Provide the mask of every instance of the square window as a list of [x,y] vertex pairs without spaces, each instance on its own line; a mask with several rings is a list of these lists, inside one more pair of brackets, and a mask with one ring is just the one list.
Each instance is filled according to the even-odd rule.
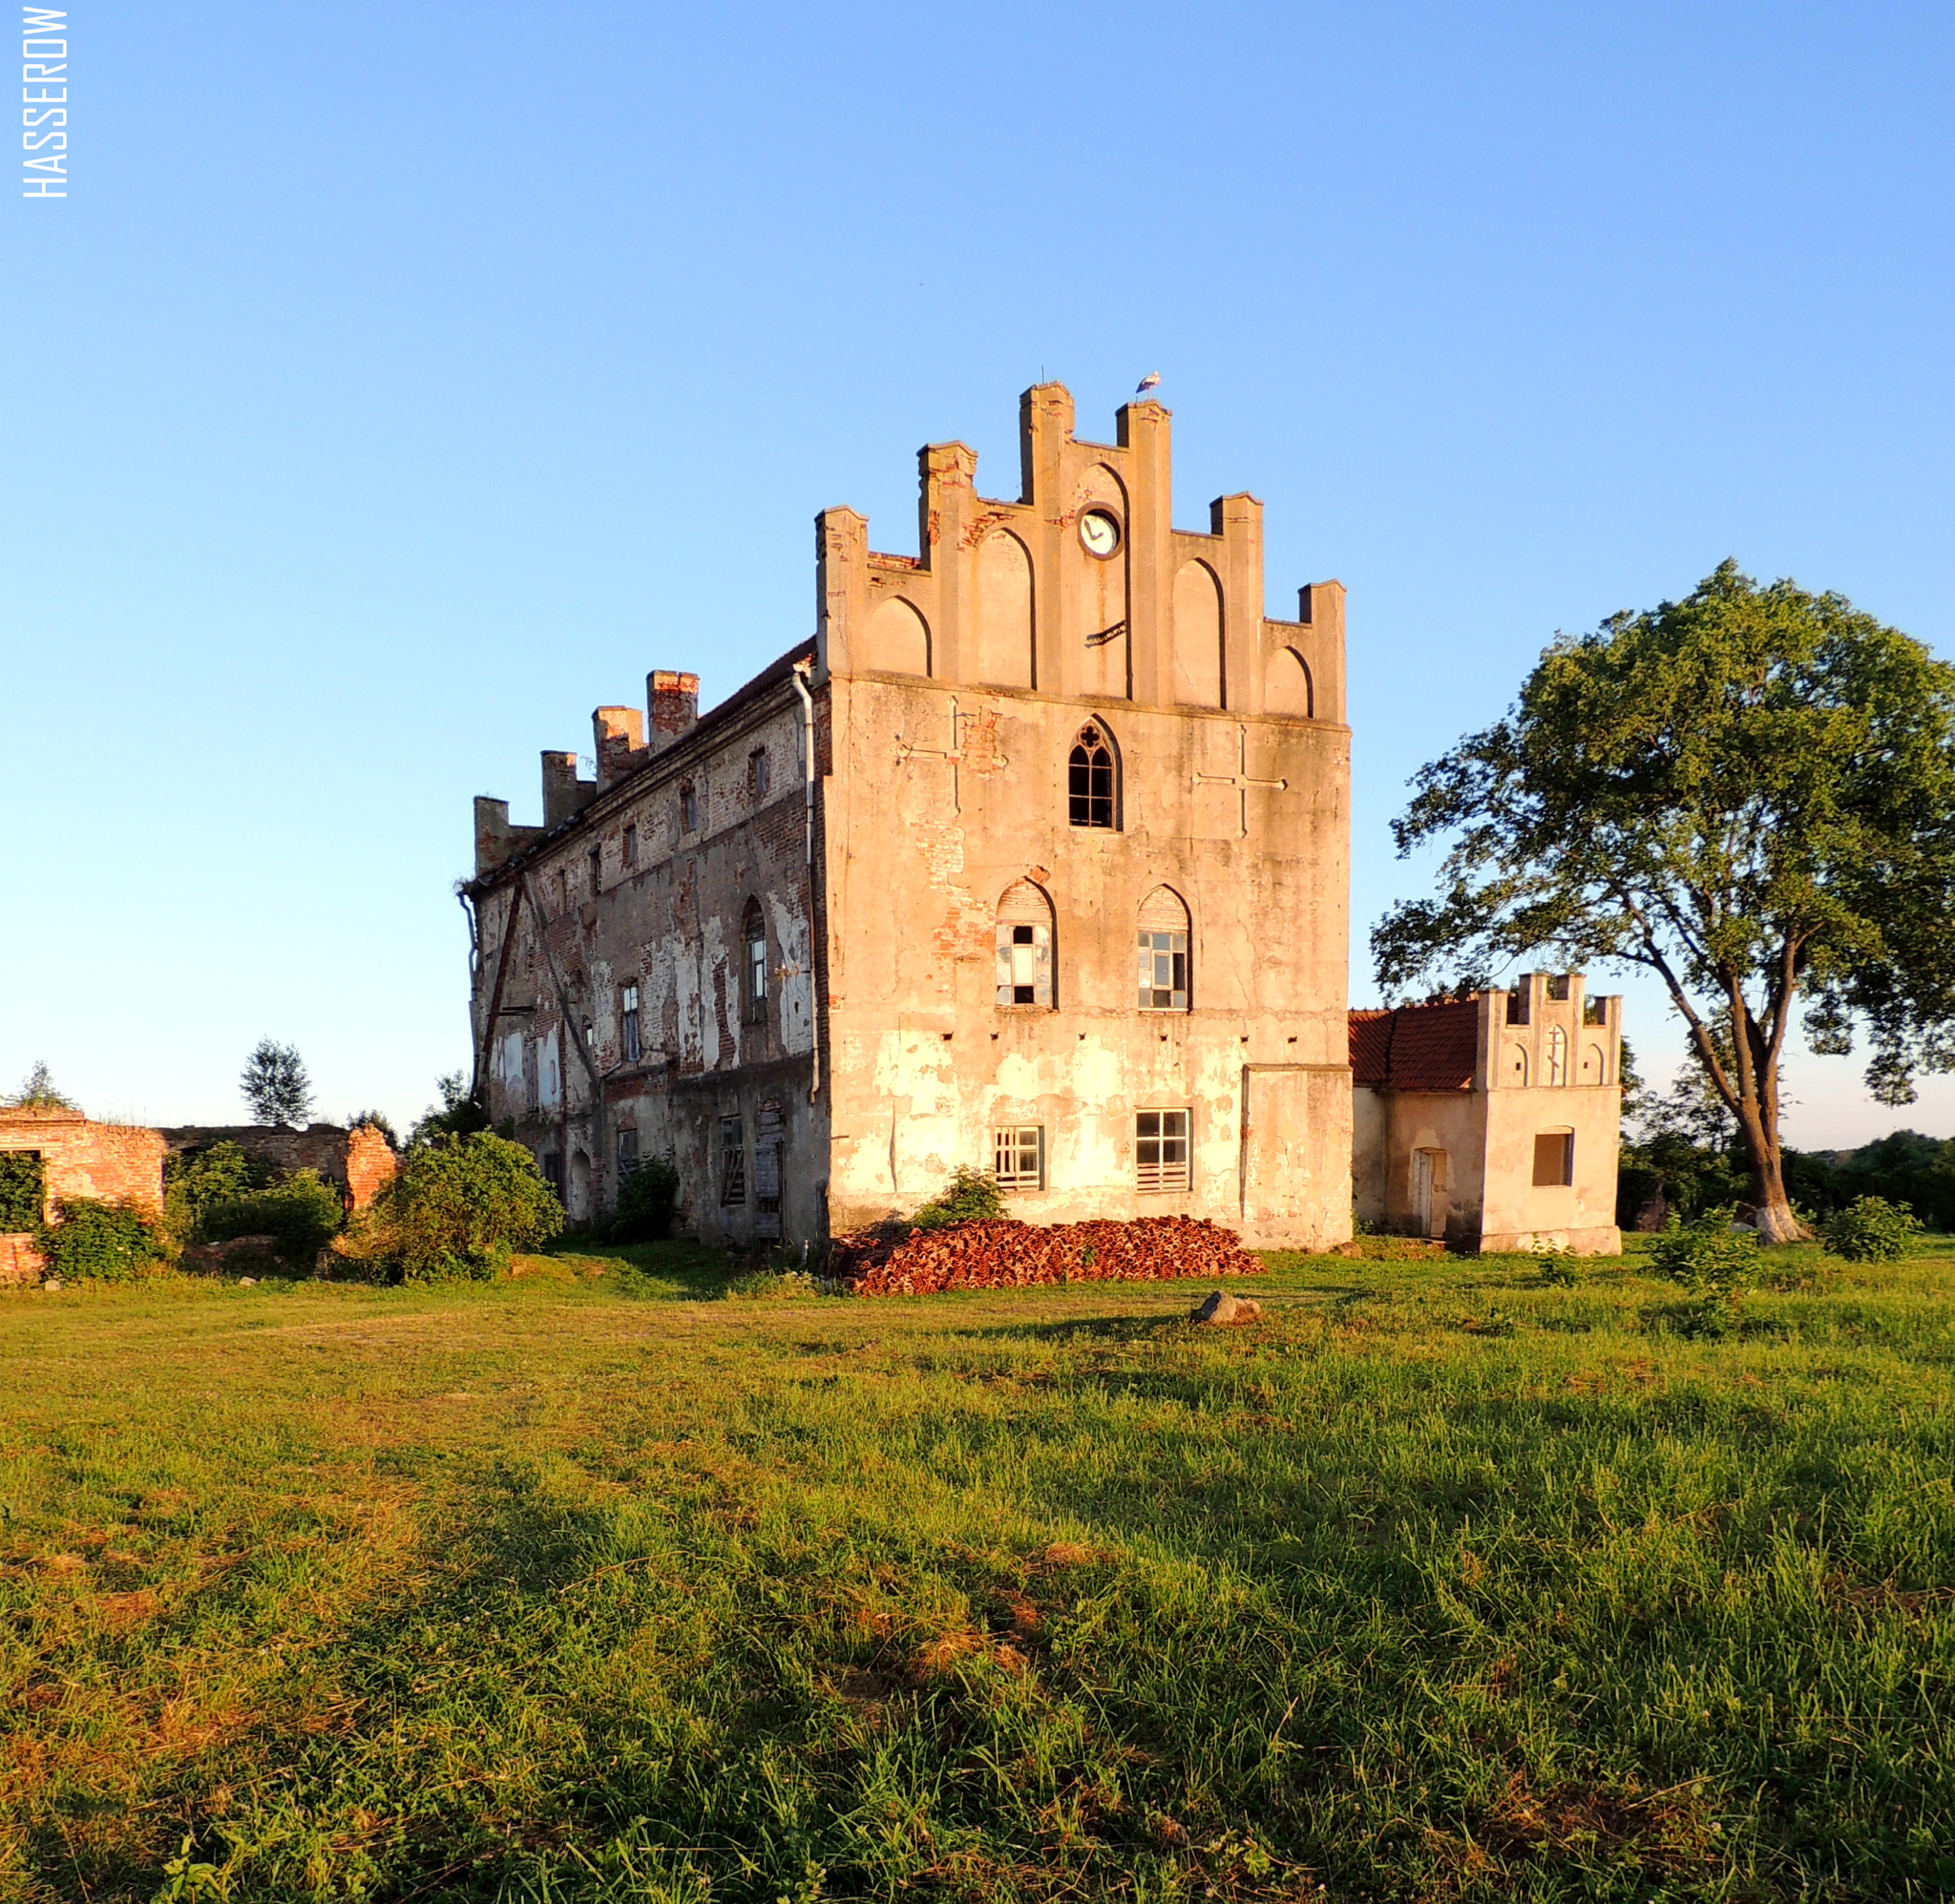
[[1001,1191],[1037,1191],[1043,1187],[1042,1152],[1042,1126],[997,1127],[993,1132],[994,1175]]
[[1189,1112],[1186,1109],[1150,1109],[1136,1113],[1136,1188],[1144,1192],[1187,1192],[1190,1186],[1189,1149]]
[[1188,1007],[1188,967],[1189,962],[1187,931],[1143,930],[1139,934],[1138,1005],[1144,1011],[1187,1011]]
[[1536,1187],[1572,1184],[1573,1133],[1538,1133],[1534,1147],[1533,1183]]

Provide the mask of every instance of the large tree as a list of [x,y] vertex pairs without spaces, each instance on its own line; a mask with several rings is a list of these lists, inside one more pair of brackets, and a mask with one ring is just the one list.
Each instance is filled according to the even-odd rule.
[[1737,1123],[1751,1166],[1760,1231],[1771,1242],[1797,1235],[1781,1172],[1779,1071],[1787,1033],[1800,1014],[1815,1051],[1847,1052],[1857,1027],[1872,1045],[1867,1082],[1883,1103],[1910,1102],[1917,1072],[1955,1069],[1955,668],[1836,595],[1812,595],[1784,580],[1760,587],[1728,560],[1684,600],[1610,617],[1594,634],[1558,638],[1526,680],[1508,716],[1422,768],[1395,832],[1401,854],[1444,840],[1440,897],[1398,905],[1371,935],[1380,983],[1395,992],[1437,974],[1478,979],[1507,961],[1543,952],[1563,964],[1643,967],[1663,980],[1709,1083]]
[[267,1124],[302,1124],[310,1117],[313,1090],[298,1049],[268,1038],[262,1039],[250,1056],[241,1078],[241,1088],[256,1122]]

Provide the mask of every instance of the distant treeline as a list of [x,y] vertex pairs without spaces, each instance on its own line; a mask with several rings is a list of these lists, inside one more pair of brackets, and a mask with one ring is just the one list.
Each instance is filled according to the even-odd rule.
[[[1931,1229],[1955,1230],[1955,1139],[1940,1140],[1903,1129],[1855,1150],[1820,1152],[1783,1151],[1786,1185],[1797,1207],[1819,1219],[1865,1195],[1907,1204]],[[1618,1221],[1624,1228],[1659,1226],[1664,1213],[1671,1209],[1687,1219],[1714,1206],[1748,1203],[1753,1192],[1742,1150],[1690,1140],[1675,1131],[1660,1131],[1623,1144],[1619,1176]]]

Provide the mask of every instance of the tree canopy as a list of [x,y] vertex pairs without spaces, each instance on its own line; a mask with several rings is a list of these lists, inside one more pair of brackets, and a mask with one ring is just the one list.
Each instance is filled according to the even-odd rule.
[[1379,982],[1395,990],[1438,973],[1479,978],[1506,962],[1543,952],[1568,967],[1608,962],[1654,972],[1688,1026],[1693,1056],[1743,1134],[1766,1236],[1794,1233],[1779,1169],[1778,1068],[1786,1037],[1802,1006],[1808,1040],[1819,1052],[1845,1052],[1860,1031],[1870,1043],[1869,1086],[1884,1103],[1911,1101],[1919,1071],[1955,1069],[1955,668],[1836,594],[1812,595],[1786,579],[1760,586],[1728,560],[1683,600],[1609,617],[1595,633],[1557,638],[1526,680],[1508,716],[1422,768],[1395,831],[1400,853],[1444,839],[1440,896],[1400,903],[1373,931]]
[[309,1119],[312,1106],[312,1086],[297,1048],[265,1037],[253,1050],[241,1079],[241,1089],[257,1123],[300,1125]]

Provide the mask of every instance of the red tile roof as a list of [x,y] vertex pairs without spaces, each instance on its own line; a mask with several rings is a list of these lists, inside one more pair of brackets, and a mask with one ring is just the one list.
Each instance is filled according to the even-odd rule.
[[1471,997],[1381,1010],[1354,1010],[1349,1013],[1350,1056],[1356,1085],[1411,1091],[1460,1091],[1473,1088],[1478,1056],[1479,1001]]

